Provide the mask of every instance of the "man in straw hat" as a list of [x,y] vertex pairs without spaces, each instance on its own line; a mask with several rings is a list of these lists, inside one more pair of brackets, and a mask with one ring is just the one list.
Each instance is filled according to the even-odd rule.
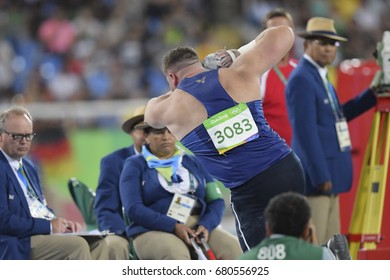
[[119,193],[119,181],[125,159],[136,154],[140,153],[142,145],[145,143],[145,136],[143,128],[136,127],[144,121],[144,117],[145,105],[135,109],[132,117],[125,121],[122,125],[122,130],[131,136],[133,143],[131,146],[119,149],[102,158],[100,165],[100,175],[96,192],[96,198],[94,207],[100,230],[108,230],[116,235],[110,235],[105,238],[109,248],[109,255],[110,259],[129,259],[129,243],[126,236],[125,229],[126,225],[123,216],[122,205]]
[[299,36],[304,38],[304,54],[298,65],[290,75],[286,88],[286,94],[289,116],[293,129],[292,147],[301,160],[305,171],[306,181],[306,189],[305,193],[311,206],[313,221],[317,231],[318,243],[323,244],[336,233],[340,232],[339,198],[337,194],[350,191],[352,180],[352,172],[351,145],[347,122],[372,108],[376,103],[376,97],[373,89],[369,88],[356,97],[343,104],[339,102],[335,89],[327,79],[327,66],[334,61],[339,43],[348,40],[336,33],[333,19],[314,17],[307,22],[306,32],[298,33]]

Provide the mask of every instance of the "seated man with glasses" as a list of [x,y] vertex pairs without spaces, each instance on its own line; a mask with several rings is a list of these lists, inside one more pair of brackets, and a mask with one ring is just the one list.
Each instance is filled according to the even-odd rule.
[[106,243],[104,239],[90,239],[77,236],[66,236],[57,234],[76,232],[80,231],[82,227],[79,223],[62,218],[56,216],[51,208],[47,205],[36,169],[30,161],[25,158],[30,149],[31,142],[34,138],[33,123],[30,113],[24,107],[11,107],[0,114],[0,259],[55,259],[59,260],[68,259],[108,259],[108,252]]
[[304,38],[304,48],[305,52],[298,65],[293,71],[289,77],[286,89],[287,106],[290,120],[293,130],[292,147],[301,160],[305,172],[306,182],[305,194],[311,207],[313,223],[316,229],[319,244],[324,244],[335,234],[340,233],[339,198],[338,194],[349,191],[352,185],[352,168],[351,145],[348,129],[348,122],[373,107],[376,103],[375,86],[371,86],[356,97],[344,103],[340,103],[335,89],[327,78],[327,67],[334,61],[339,43],[348,40],[336,33],[333,19],[314,17],[308,21],[306,31],[297,35]]
[[36,135],[35,133],[21,134],[15,134],[8,132],[5,130],[3,132],[11,136],[14,141],[16,141],[21,142],[24,137],[26,141],[32,141]]

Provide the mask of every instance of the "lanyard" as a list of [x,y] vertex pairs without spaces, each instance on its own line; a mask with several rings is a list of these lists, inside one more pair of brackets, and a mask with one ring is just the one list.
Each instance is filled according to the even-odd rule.
[[20,164],[19,166],[19,170],[18,168],[17,173],[19,177],[25,186],[27,190],[28,195],[32,196],[34,199],[38,199],[38,195],[37,195],[32,187],[30,182],[29,181],[28,177],[25,172],[22,164]]
[[287,80],[286,78],[277,66],[274,66],[273,68],[280,79],[285,86],[287,84]]
[[[194,175],[189,172],[189,188],[188,193],[194,194],[196,191],[195,180]],[[184,182],[176,183],[166,181],[168,186],[171,187],[174,185],[172,184],[179,184],[179,185],[183,183]]]
[[343,118],[343,114],[341,110],[337,101],[336,95],[332,86],[329,80],[322,78],[329,100],[331,104],[332,109],[335,116],[336,120],[339,120]]
[[37,194],[32,187],[31,183],[29,181],[28,177],[25,172],[23,167],[21,163],[17,172],[17,173],[22,182],[25,186],[27,190],[27,195],[26,197],[27,201],[32,217],[37,218],[41,218],[49,220],[51,220],[55,218],[55,216],[47,207],[45,202],[40,200]]
[[190,173],[189,172],[190,186],[190,193],[194,194],[196,190],[194,180],[194,176]]

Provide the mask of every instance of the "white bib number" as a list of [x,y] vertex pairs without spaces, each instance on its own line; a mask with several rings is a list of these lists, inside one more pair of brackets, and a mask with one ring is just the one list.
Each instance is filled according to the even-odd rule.
[[258,128],[249,109],[245,103],[240,103],[240,104],[225,110],[209,118],[203,122],[204,127],[205,127],[214,145],[220,154],[222,154],[234,148],[250,141],[258,137]]
[[270,245],[266,247],[261,247],[259,250],[257,257],[257,259],[262,260],[281,260],[285,259],[287,254],[286,255],[285,245],[283,244],[278,244],[274,245]]

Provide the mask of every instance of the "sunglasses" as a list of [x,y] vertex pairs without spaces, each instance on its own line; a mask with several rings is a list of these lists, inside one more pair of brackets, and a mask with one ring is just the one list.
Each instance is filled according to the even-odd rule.
[[326,46],[328,45],[338,47],[340,46],[340,43],[338,41],[332,40],[318,39],[312,40],[314,42],[318,45],[322,46]]
[[24,137],[26,140],[27,141],[32,141],[36,135],[36,133],[22,134],[10,133],[4,130],[3,132],[11,136],[14,141],[18,141],[20,142]]

